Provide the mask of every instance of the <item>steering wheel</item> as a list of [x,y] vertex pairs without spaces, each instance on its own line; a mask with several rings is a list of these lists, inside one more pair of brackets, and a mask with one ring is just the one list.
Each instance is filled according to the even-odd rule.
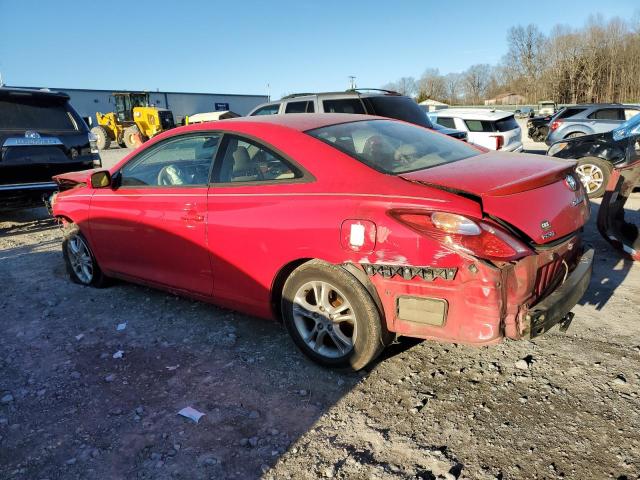
[[183,185],[185,182],[180,168],[174,165],[167,165],[160,170],[157,177],[157,181],[158,185]]

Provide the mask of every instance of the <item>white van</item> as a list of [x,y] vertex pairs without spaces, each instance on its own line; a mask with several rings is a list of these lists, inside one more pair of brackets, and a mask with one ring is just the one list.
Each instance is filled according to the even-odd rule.
[[444,127],[460,130],[468,132],[468,142],[493,150],[519,152],[523,150],[521,138],[521,129],[514,117],[513,112],[484,109],[475,109],[454,108],[440,110],[430,113],[431,118]]

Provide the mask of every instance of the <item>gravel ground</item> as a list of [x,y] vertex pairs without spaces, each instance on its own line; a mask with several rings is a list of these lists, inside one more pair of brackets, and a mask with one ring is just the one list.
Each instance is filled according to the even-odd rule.
[[[358,374],[339,374],[315,366],[298,353],[280,325],[123,282],[101,290],[77,286],[67,279],[61,255],[59,230],[40,208],[0,217],[0,397],[0,479],[259,478],[412,478],[425,479],[640,478],[640,265],[621,259],[596,233],[593,222],[598,205],[594,204],[586,239],[596,247],[597,256],[592,283],[567,334],[554,330],[532,342],[508,342],[492,347],[480,348],[403,340],[392,346],[374,366]],[[176,414],[187,405],[206,414],[196,423]],[[627,207],[639,223],[640,194],[635,194]],[[115,148],[104,155],[105,163],[116,161],[125,151]]]

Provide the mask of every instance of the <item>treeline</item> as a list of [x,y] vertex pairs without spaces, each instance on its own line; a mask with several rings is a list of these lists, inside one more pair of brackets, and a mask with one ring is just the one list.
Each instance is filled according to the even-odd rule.
[[525,97],[527,103],[550,99],[560,103],[611,102],[640,102],[640,16],[637,12],[632,21],[625,21],[617,17],[607,21],[600,16],[591,17],[584,27],[576,30],[557,25],[547,37],[534,25],[512,27],[507,34],[508,49],[499,65],[475,64],[462,73],[441,74],[437,69],[427,69],[419,79],[404,77],[383,87],[413,96],[419,101],[429,98],[451,104],[479,104],[502,93],[516,93]]

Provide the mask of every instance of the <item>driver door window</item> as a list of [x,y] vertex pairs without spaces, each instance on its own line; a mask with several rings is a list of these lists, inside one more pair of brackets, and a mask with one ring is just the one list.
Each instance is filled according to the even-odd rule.
[[121,187],[171,187],[204,186],[208,184],[211,165],[216,154],[221,135],[214,133],[190,135],[163,142],[149,149],[127,163],[121,170]]

